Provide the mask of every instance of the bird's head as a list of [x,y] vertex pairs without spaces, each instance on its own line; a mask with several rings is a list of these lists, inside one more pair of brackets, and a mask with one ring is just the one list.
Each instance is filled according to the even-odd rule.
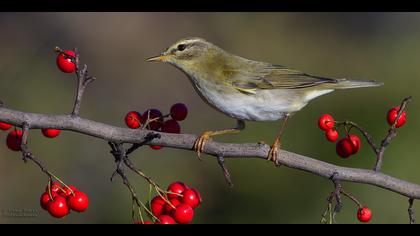
[[146,60],[152,62],[163,62],[171,64],[179,68],[188,74],[200,73],[200,71],[204,70],[218,61],[218,62],[222,63],[221,57],[223,59],[224,51],[211,43],[201,38],[193,37],[195,38],[190,38],[182,39],[178,41],[169,47],[163,52],[158,56],[152,57]]

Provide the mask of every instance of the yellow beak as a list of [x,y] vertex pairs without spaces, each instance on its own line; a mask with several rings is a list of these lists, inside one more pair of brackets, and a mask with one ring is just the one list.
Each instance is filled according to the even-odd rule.
[[146,59],[147,62],[163,62],[167,60],[168,56],[166,55],[161,55],[157,56]]

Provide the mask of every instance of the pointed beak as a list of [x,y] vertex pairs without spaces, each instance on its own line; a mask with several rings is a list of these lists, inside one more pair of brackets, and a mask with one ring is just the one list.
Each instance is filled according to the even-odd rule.
[[162,55],[152,57],[145,60],[148,62],[165,62],[167,60],[168,56],[163,54],[160,54]]

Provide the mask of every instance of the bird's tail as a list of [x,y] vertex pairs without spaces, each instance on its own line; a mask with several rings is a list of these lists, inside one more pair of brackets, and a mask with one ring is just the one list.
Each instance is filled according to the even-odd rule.
[[372,80],[368,81],[364,80],[351,80],[343,79],[339,79],[336,81],[338,82],[330,85],[335,89],[346,89],[355,88],[370,87],[374,87],[381,86],[384,84],[381,82],[377,82]]

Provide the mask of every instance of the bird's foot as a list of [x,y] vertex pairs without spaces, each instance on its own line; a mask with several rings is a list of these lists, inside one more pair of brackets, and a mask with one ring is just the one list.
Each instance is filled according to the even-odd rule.
[[268,153],[267,160],[269,161],[273,161],[276,166],[280,166],[279,162],[278,161],[278,155],[280,147],[280,143],[277,139],[271,147]]
[[203,151],[206,141],[210,139],[212,131],[206,131],[199,137],[197,139],[194,144],[193,149],[196,152],[199,159],[200,160],[201,160],[201,156],[200,155]]

